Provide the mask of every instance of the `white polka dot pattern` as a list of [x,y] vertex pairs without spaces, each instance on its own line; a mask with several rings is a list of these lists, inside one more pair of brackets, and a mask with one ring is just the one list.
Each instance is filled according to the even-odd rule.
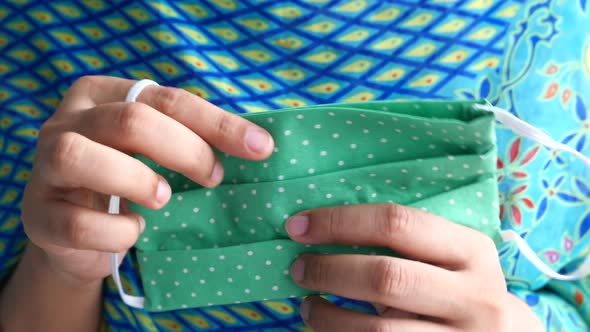
[[168,178],[173,189],[173,198],[164,209],[155,212],[131,203],[131,209],[143,215],[148,226],[136,244],[148,310],[171,310],[186,305],[190,307],[260,300],[264,298],[281,298],[312,293],[294,284],[288,272],[293,259],[303,252],[375,254],[393,254],[386,249],[342,246],[305,246],[289,240],[284,228],[285,219],[299,211],[324,206],[384,202],[394,202],[415,207],[477,229],[495,238],[499,233],[493,126],[493,116],[471,109],[471,103],[437,102],[421,103],[418,109],[409,102],[383,102],[299,108],[294,111],[277,111],[271,117],[260,113],[244,115],[250,120],[264,127],[273,134],[277,148],[269,159],[261,162],[246,161],[218,153],[225,168],[225,181],[215,189],[204,188],[182,176],[142,158],[147,165]]

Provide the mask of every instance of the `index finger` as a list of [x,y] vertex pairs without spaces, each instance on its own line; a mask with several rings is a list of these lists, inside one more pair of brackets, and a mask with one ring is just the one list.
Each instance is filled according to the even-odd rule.
[[221,150],[236,156],[249,159],[260,160],[268,157],[273,150],[274,144],[272,137],[266,130],[234,114],[227,112],[216,106],[182,89],[157,86],[152,85],[147,87],[139,96],[138,101],[145,103],[155,108],[178,121],[195,132],[210,144],[215,146]]
[[291,218],[286,225],[287,231],[292,239],[299,242],[311,244],[327,244],[331,243],[387,247],[406,257],[450,268],[463,269],[476,262],[477,255],[488,250],[490,246],[494,245],[490,239],[477,231],[449,221],[441,217],[419,210],[391,203],[369,204],[321,208],[303,212]]
[[[270,134],[262,128],[234,114],[230,113],[183,89],[152,85],[145,88],[138,97],[137,101],[148,105],[162,113],[174,119],[197,134],[208,143],[227,153],[244,159],[261,160],[267,158],[272,152],[274,148],[274,142]],[[63,104],[76,102],[77,108],[92,108],[97,105],[124,101],[127,93],[136,81],[106,76],[89,76],[80,79],[74,85],[71,92],[64,99]]]

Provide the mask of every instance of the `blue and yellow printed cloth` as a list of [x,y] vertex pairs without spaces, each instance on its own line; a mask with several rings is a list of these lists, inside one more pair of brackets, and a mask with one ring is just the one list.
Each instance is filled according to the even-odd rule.
[[[133,78],[151,78],[163,84],[181,87],[232,112],[260,112],[286,107],[335,102],[395,99],[488,99],[583,152],[590,152],[590,15],[587,0],[411,0],[389,1],[365,0],[229,0],[61,1],[5,0],[0,2],[0,269],[2,278],[8,277],[27,241],[19,220],[22,191],[29,176],[39,126],[52,114],[69,85],[82,75],[99,74]],[[565,273],[574,269],[590,250],[590,171],[566,156],[554,154],[499,127],[498,132],[499,153],[498,160],[503,228],[513,229],[526,238],[540,257],[555,269]],[[123,305],[111,280],[106,281],[103,319],[110,329],[120,331],[225,331],[306,331],[297,313],[300,298],[149,314]],[[549,331],[584,331],[590,329],[590,281],[558,282],[547,279],[519,255],[513,243],[498,248],[510,289],[528,303],[543,320]],[[123,282],[128,293],[142,292],[130,257],[122,265]],[[333,297],[336,303],[361,310],[371,310],[369,304]]]

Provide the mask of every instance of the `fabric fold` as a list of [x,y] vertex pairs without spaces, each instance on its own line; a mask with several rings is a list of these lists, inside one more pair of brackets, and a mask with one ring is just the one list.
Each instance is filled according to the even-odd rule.
[[283,224],[289,217],[303,210],[328,206],[392,202],[426,210],[482,232],[497,242],[501,241],[497,198],[496,155],[493,114],[473,109],[474,102],[421,101],[417,102],[379,102],[360,104],[329,105],[282,110],[267,114],[249,114],[244,117],[268,130],[275,139],[277,149],[268,160],[253,162],[219,154],[225,168],[225,181],[215,189],[204,188],[177,174],[140,157],[147,164],[171,182],[173,191],[172,199],[162,210],[154,211],[131,203],[129,208],[145,217],[147,228],[136,243],[138,260],[145,296],[145,308],[153,312],[185,308],[306,295],[314,292],[300,288],[290,279],[289,268],[296,257],[305,252],[392,255],[387,248],[361,248],[333,245],[307,247],[289,240]]

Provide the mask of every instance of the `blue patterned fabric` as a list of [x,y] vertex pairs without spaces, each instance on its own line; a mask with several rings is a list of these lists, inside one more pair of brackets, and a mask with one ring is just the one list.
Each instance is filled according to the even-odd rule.
[[[363,0],[308,0],[274,1],[255,0],[145,1],[59,1],[7,0],[0,2],[0,269],[4,279],[15,265],[26,241],[19,219],[23,188],[29,176],[39,126],[52,114],[67,88],[81,75],[100,74],[138,79],[147,77],[166,85],[181,87],[233,112],[262,112],[284,107],[334,102],[412,98],[457,99],[489,99],[581,151],[588,152],[590,85],[590,27],[586,1],[532,0],[379,1]],[[501,200],[503,227],[518,231],[548,264],[563,272],[572,271],[590,250],[590,171],[566,156],[556,155],[499,127],[498,132]],[[104,312],[106,325],[112,330],[161,331],[201,330],[206,331],[306,331],[296,312],[301,299],[279,300],[154,314],[126,307],[119,298],[112,280],[106,281]],[[536,311],[550,331],[581,331],[590,329],[590,282],[550,282],[518,254],[513,244],[504,244],[498,248],[510,288]],[[141,293],[140,284],[129,255],[121,267],[124,285],[129,293]],[[331,297],[338,304],[365,311],[373,310],[366,303]]]

